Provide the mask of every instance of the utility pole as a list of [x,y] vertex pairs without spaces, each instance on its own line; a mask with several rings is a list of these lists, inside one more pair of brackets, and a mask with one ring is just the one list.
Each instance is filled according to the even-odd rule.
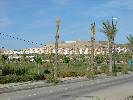
[[96,69],[94,63],[94,47],[95,37],[96,31],[95,27],[95,23],[96,22],[92,23],[90,28],[91,32],[91,67],[94,72]]
[[57,74],[58,60],[58,48],[59,36],[60,22],[60,18],[58,16],[56,19],[56,28],[55,41],[55,59],[54,72],[54,77],[55,81],[57,78]]

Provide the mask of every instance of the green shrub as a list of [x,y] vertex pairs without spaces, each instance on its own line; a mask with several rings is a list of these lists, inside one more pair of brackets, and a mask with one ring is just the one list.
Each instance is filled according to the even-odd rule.
[[100,54],[97,54],[94,59],[94,63],[95,62],[99,65],[104,62],[105,58],[104,55]]
[[17,75],[7,75],[5,76],[1,76],[0,79],[0,84],[4,84],[11,83],[20,82],[33,81],[34,80],[34,76],[30,75],[19,76]]
[[92,79],[96,78],[95,77],[95,72],[90,70],[89,70],[86,75],[87,75],[87,78]]
[[35,73],[34,79],[37,80],[45,80],[46,78],[47,77],[43,74],[38,74],[40,75],[36,74]]
[[2,70],[0,70],[0,77],[2,74]]
[[70,62],[70,58],[66,56],[63,58],[63,63],[69,64],[68,63]]
[[128,72],[128,67],[126,66],[122,66],[122,72],[123,74],[127,74]]
[[28,69],[25,67],[12,67],[8,65],[4,66],[2,68],[2,74],[3,76],[10,75],[24,75],[28,73]]
[[71,77],[84,76],[86,75],[86,72],[83,70],[61,70],[58,74],[59,77],[63,78],[67,77]]
[[44,74],[50,74],[51,73],[47,68],[45,71],[44,69]]
[[28,73],[28,71],[26,67],[16,67],[16,69],[14,69],[14,74],[19,75],[23,75]]
[[2,69],[2,75],[6,76],[4,75],[10,75],[12,73],[10,72],[14,72],[12,70],[14,69],[12,69],[7,65],[5,66],[3,66]]
[[55,79],[54,78],[53,74],[49,74],[47,75],[46,76],[46,80],[48,83],[52,83],[55,84],[59,83],[59,80]]
[[82,77],[86,75],[86,71],[84,70],[81,70],[77,71],[77,76],[81,76]]
[[116,70],[117,68],[117,72],[121,72],[122,71],[122,67],[121,66],[117,66]]
[[127,68],[131,71],[133,71],[133,65],[129,68]]
[[8,76],[3,76],[5,77],[0,77],[0,84],[6,84],[12,82],[12,78]]
[[36,78],[32,75],[23,75],[25,76],[22,75],[20,76],[18,76],[17,79],[18,79],[17,82],[24,82],[28,81],[32,81]]
[[109,67],[107,65],[103,64],[102,66],[101,64],[100,71],[102,73],[109,74]]

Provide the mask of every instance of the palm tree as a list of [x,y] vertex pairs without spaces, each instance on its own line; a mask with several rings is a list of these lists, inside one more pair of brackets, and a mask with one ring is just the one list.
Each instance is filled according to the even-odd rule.
[[107,20],[108,21],[103,21],[102,23],[102,27],[101,31],[105,34],[108,39],[108,43],[109,57],[109,67],[111,74],[112,72],[112,48],[114,43],[114,39],[116,35],[117,29],[116,24],[118,23],[114,23],[112,18],[112,22],[110,22]]
[[133,35],[129,34],[131,35],[127,36],[129,48],[131,52],[130,51],[130,55],[132,55],[132,60],[133,58]]
[[94,63],[94,50],[95,52],[94,48],[95,50],[94,46],[95,40],[96,28],[95,23],[96,22],[92,23],[90,28],[91,32],[91,66],[93,71],[96,72],[97,69]]

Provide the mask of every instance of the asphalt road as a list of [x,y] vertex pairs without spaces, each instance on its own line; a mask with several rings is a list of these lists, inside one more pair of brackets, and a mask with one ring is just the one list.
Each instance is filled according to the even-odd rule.
[[[133,96],[133,81],[128,82],[123,84],[116,85],[106,88],[105,88],[101,90],[93,91],[94,92],[84,94],[83,97],[86,96],[84,97],[92,96],[102,98],[99,100],[103,99],[101,100],[126,100],[124,99],[130,96]],[[76,100],[83,100],[78,98],[77,98]],[[131,100],[130,98],[129,100]]]
[[[116,77],[109,79],[101,79],[86,81],[82,82],[72,83],[60,85],[47,87],[37,88],[29,90],[18,91],[9,93],[6,93],[0,94],[0,100],[97,100],[93,98],[96,98],[97,96],[101,98],[107,98],[101,100],[119,100],[120,98],[124,98],[125,96],[133,95],[133,86],[132,88],[133,82],[133,75],[127,75],[125,76]],[[125,94],[126,91],[126,94],[127,95],[123,95],[121,94]],[[129,94],[127,91],[130,91]]]

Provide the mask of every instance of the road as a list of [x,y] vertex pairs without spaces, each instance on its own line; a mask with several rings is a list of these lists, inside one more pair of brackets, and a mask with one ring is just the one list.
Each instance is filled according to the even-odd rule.
[[[113,86],[105,88],[101,90],[99,90],[89,93],[84,94],[83,96],[86,96],[84,97],[88,96],[92,96],[96,97],[96,96],[102,99],[102,100],[106,99],[104,100],[123,100],[127,97],[129,96],[133,96],[133,81],[129,81],[131,82],[126,83]],[[75,100],[79,100],[81,99],[77,99]]]
[[31,89],[29,90],[25,90],[8,93],[6,93],[0,94],[0,100],[97,100],[93,98],[97,96],[98,97],[103,99],[100,100],[124,100],[124,98],[128,96],[133,95],[133,75],[128,75],[124,76],[116,77],[109,79],[101,79],[86,81],[74,83],[65,84],[54,86],[38,88]]

